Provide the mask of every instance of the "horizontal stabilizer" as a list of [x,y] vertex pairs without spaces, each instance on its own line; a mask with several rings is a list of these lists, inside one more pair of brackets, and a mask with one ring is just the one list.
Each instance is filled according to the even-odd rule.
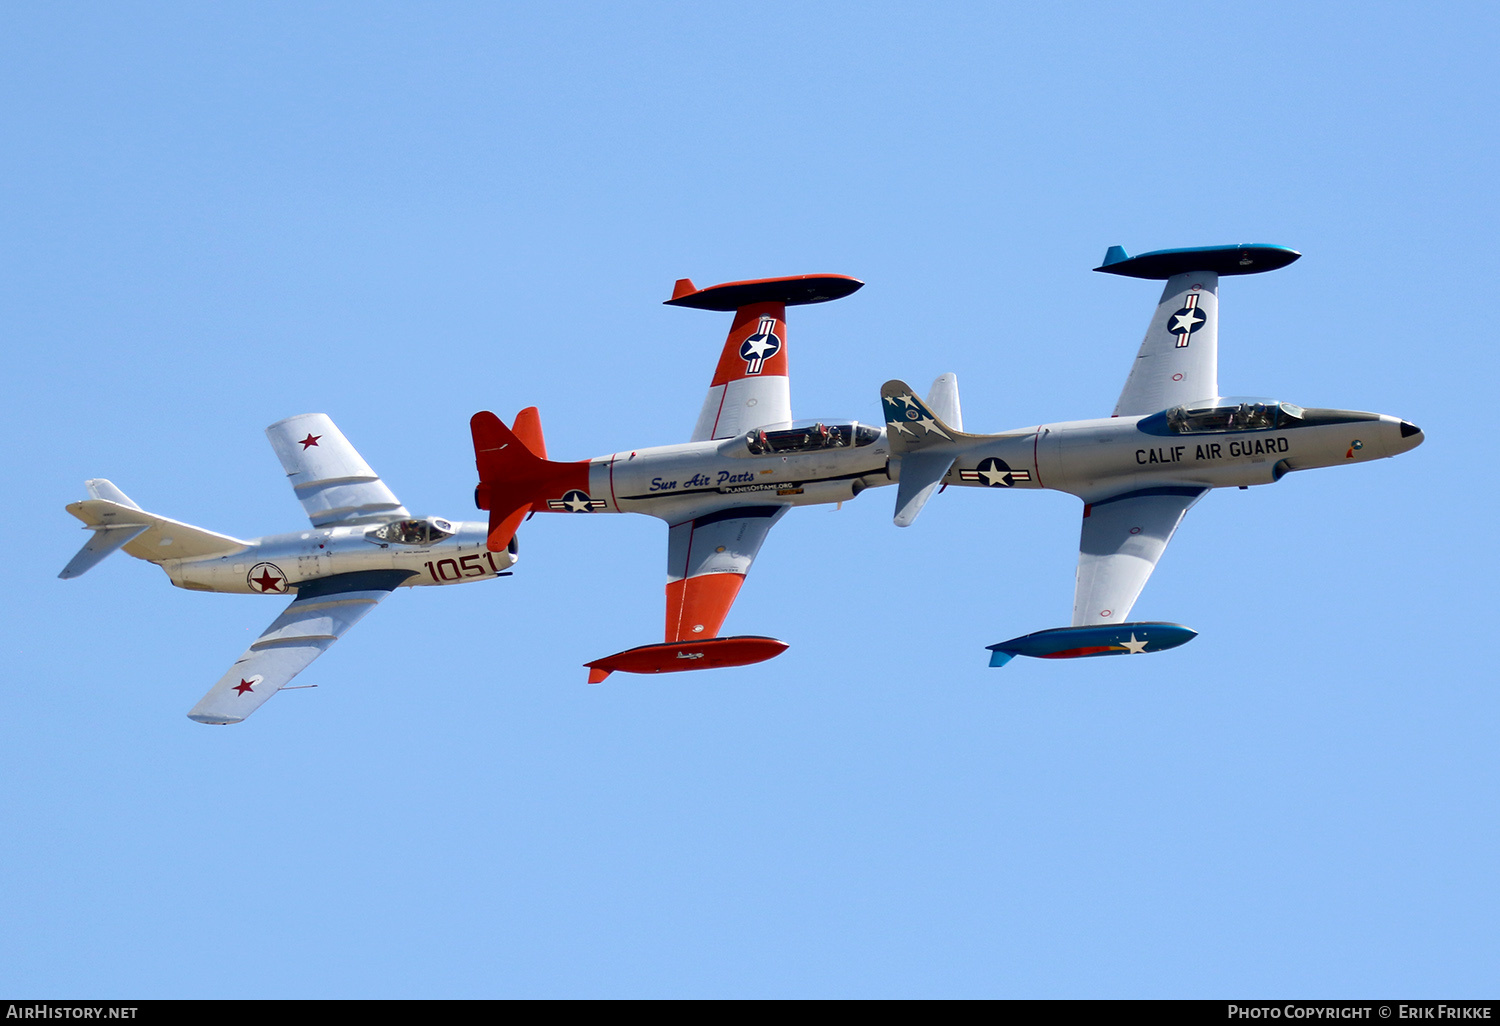
[[138,525],[128,524],[124,525],[94,527],[92,536],[59,574],[59,579],[71,579],[80,576],[105,558],[148,529],[149,525]]
[[108,480],[96,479],[86,483],[92,498],[67,505],[66,510],[96,532],[96,536],[87,543],[60,576],[76,577],[119,548],[136,558],[159,563],[167,560],[192,559],[241,551],[248,547],[248,542],[143,511]]
[[1222,276],[1261,273],[1282,268],[1300,258],[1300,253],[1285,247],[1266,244],[1242,244],[1233,246],[1199,247],[1153,251],[1130,258],[1121,246],[1110,246],[1103,262],[1095,271],[1151,280],[1166,280],[1177,274],[1196,272],[1212,272]]
[[692,642],[678,642],[637,647],[585,664],[590,669],[589,684],[601,683],[612,671],[648,674],[748,665],[764,661],[781,654],[788,646],[779,640],[760,636],[736,636]]
[[1065,659],[1108,655],[1141,654],[1162,651],[1180,646],[1196,636],[1196,632],[1184,625],[1162,622],[1138,622],[1120,624],[1058,628],[1036,632],[987,647],[992,654],[989,666],[1002,667],[1017,655],[1051,659]]
[[149,524],[144,517],[136,517],[134,522],[124,522],[131,517],[127,510],[139,511],[140,507],[107,479],[89,479],[84,484],[92,500],[100,500],[107,505],[95,507],[91,515],[96,517],[95,521],[85,519],[93,535],[59,574],[59,579],[71,579],[79,577],[104,559],[147,530]]
[[953,464],[955,456],[951,451],[933,452],[909,452],[901,457],[900,472],[894,519],[895,526],[905,527],[911,524],[934,493]]

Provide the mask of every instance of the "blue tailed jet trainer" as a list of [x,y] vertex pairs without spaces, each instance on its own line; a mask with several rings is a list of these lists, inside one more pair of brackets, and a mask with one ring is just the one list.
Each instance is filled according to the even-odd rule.
[[1112,417],[1041,425],[992,435],[964,434],[954,376],[940,377],[924,403],[904,381],[889,381],[882,389],[888,439],[899,477],[895,523],[907,527],[939,485],[1064,490],[1084,501],[1072,625],[1030,634],[991,646],[991,666],[1002,666],[1017,655],[1058,658],[1154,652],[1185,644],[1196,632],[1179,624],[1129,621],[1131,609],[1185,513],[1212,488],[1273,483],[1292,471],[1362,462],[1404,453],[1424,441],[1415,425],[1392,416],[1336,409],[1305,408],[1271,399],[1220,396],[1217,376],[1218,278],[1276,270],[1301,256],[1283,247],[1258,244],[1158,251],[1130,258],[1121,247],[1110,247],[1099,272],[1167,282]]

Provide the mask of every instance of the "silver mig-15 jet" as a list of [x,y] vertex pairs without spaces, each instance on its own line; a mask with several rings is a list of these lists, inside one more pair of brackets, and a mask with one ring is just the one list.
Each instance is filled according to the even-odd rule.
[[1218,278],[1276,270],[1298,259],[1300,253],[1281,247],[1260,244],[1158,251],[1129,258],[1121,247],[1112,247],[1096,271],[1167,282],[1112,417],[1040,425],[992,435],[964,434],[951,375],[938,380],[953,389],[947,413],[922,402],[903,381],[890,381],[881,389],[890,447],[900,463],[895,523],[909,526],[938,485],[1059,490],[1077,495],[1084,503],[1072,626],[1033,633],[991,646],[991,666],[1001,666],[1017,655],[1057,658],[1154,652],[1186,643],[1196,632],[1177,623],[1129,622],[1130,611],[1185,513],[1211,489],[1270,484],[1290,472],[1396,456],[1421,444],[1424,435],[1414,424],[1388,415],[1336,409],[1308,408],[1266,398],[1220,397],[1217,372]]
[[497,552],[486,548],[488,524],[413,517],[325,414],[306,414],[279,421],[265,431],[311,523],[311,529],[244,541],[145,512],[108,480],[98,479],[85,483],[91,498],[65,507],[95,533],[58,576],[66,579],[80,576],[117,549],[160,566],[174,585],[193,590],[238,594],[296,595],[293,601],[187,715],[195,721],[210,724],[239,723],[282,688],[397,587],[452,584],[506,577],[517,556],[513,538]]

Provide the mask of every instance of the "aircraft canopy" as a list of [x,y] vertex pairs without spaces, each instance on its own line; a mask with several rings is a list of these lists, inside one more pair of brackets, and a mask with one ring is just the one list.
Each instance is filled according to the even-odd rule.
[[433,517],[425,519],[409,519],[391,522],[367,532],[365,538],[376,543],[424,546],[437,543],[457,532],[454,526],[442,518]]
[[778,455],[863,446],[873,443],[880,435],[879,429],[854,422],[797,421],[790,425],[770,425],[751,430],[744,437],[750,455]]

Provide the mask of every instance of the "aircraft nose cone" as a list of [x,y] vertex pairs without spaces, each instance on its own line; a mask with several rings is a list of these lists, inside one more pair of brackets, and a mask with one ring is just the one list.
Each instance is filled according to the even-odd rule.
[[1420,436],[1422,433],[1421,429],[1409,422],[1403,420],[1400,424],[1401,438],[1408,438],[1414,436]]

